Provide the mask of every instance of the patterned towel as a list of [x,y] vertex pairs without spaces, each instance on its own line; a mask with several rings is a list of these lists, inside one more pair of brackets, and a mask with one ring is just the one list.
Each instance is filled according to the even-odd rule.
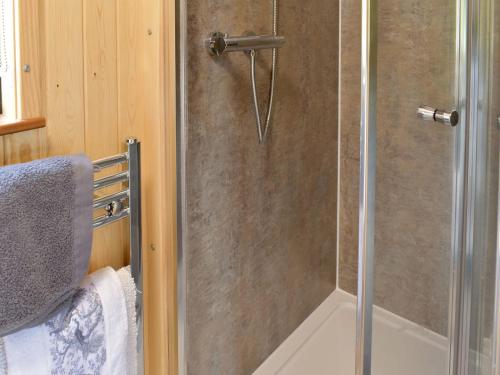
[[[116,272],[108,267],[87,277],[72,299],[46,322],[38,326],[19,331],[4,338],[4,350],[7,375],[78,375],[82,374],[89,375],[134,375],[136,371],[136,341],[135,310],[129,308],[135,297],[135,287],[128,271],[122,270]],[[2,363],[0,346],[0,367]]]
[[7,362],[4,343],[3,338],[0,337],[0,375],[7,375]]

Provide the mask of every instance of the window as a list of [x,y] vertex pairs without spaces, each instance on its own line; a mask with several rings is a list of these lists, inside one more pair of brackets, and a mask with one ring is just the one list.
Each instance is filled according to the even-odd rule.
[[14,42],[15,38],[14,11],[14,2],[11,0],[0,0],[0,96],[1,116],[12,118],[16,118],[16,95],[15,50]]
[[0,0],[0,136],[41,128],[45,126],[45,119],[40,116],[42,111],[40,98],[41,94],[41,78],[39,49],[40,43],[38,25],[33,15],[37,15],[40,5],[37,0],[28,0],[24,1],[14,0]]

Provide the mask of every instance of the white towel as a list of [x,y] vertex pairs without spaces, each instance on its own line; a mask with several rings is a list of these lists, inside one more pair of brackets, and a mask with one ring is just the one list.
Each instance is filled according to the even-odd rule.
[[134,369],[128,372],[129,375],[135,375],[137,371],[137,347],[138,337],[137,339],[138,330],[136,316],[136,287],[133,279],[131,275],[130,265],[119,270],[117,274],[120,280],[125,296],[129,326],[128,329],[128,346],[127,351],[128,365],[129,369]]
[[136,375],[136,342],[135,309],[130,307],[135,299],[135,287],[128,271],[124,270],[117,272],[108,267],[100,270],[87,277],[74,297],[60,310],[46,322],[36,327],[25,329],[4,337],[4,351],[8,375],[75,375],[79,374],[110,375]]

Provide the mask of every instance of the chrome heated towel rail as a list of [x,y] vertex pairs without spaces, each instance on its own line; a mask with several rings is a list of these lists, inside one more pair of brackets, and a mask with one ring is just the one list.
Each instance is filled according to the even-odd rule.
[[122,154],[95,161],[93,165],[95,173],[114,166],[127,165],[126,169],[115,174],[94,180],[94,192],[109,186],[126,183],[127,187],[120,191],[94,200],[93,205],[94,210],[104,210],[105,214],[94,219],[93,224],[94,229],[107,225],[128,217],[130,230],[130,257],[131,273],[136,285],[136,316],[138,337],[137,338],[138,375],[144,374],[143,320],[143,294],[142,271],[141,224],[141,197],[140,174],[140,142],[133,138],[126,140],[128,151]]

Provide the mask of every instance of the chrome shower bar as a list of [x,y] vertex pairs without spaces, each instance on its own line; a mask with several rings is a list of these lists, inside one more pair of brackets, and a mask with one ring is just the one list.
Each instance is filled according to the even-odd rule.
[[140,143],[135,139],[127,139],[128,152],[93,162],[94,173],[113,166],[127,164],[126,170],[94,181],[94,191],[117,184],[127,183],[128,187],[121,191],[93,200],[93,210],[105,209],[105,214],[92,220],[94,229],[113,223],[128,217],[130,233],[130,260],[131,274],[136,286],[136,307],[137,337],[137,375],[144,374],[143,324],[143,288],[142,275],[141,200],[140,171]]
[[228,34],[219,32],[215,32],[210,35],[207,44],[209,49],[212,54],[219,56],[229,52],[248,52],[263,49],[273,49],[282,47],[286,42],[285,37],[281,36],[267,35],[243,36],[228,36]]

